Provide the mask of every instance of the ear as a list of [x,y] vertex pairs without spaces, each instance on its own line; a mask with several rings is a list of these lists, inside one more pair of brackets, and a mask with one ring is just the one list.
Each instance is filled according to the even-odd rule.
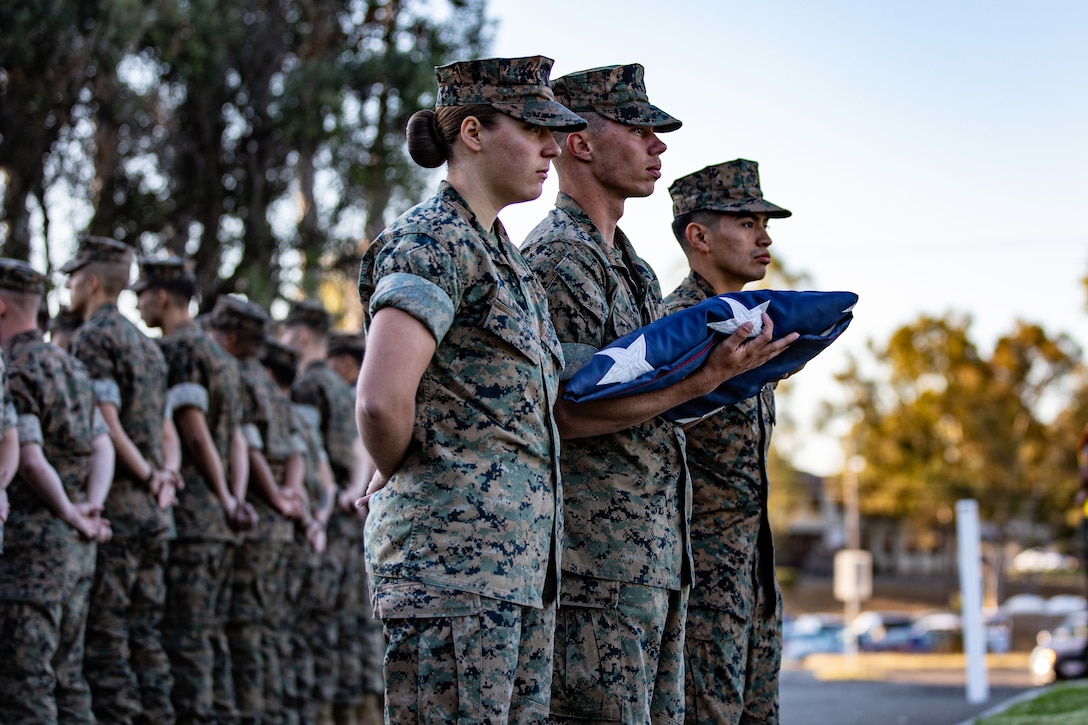
[[563,155],[570,156],[583,161],[588,161],[592,159],[591,139],[589,134],[579,131],[568,133],[562,152]]
[[471,151],[478,152],[482,150],[482,143],[480,138],[483,127],[477,117],[473,116],[468,116],[462,122],[460,129],[460,141]]
[[709,253],[709,243],[704,225],[696,222],[690,222],[685,229],[685,235],[688,245],[691,249],[700,253]]

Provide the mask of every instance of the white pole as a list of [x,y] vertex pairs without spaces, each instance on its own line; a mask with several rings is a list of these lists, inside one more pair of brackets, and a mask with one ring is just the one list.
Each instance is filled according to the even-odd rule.
[[989,698],[989,689],[986,659],[986,648],[982,604],[982,577],[980,547],[980,531],[977,500],[961,500],[956,503],[957,534],[959,573],[962,608],[962,626],[966,666],[966,699],[969,704],[985,703]]

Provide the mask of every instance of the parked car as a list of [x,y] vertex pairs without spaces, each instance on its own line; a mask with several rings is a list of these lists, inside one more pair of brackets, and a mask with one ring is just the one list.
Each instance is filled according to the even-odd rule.
[[842,653],[844,649],[844,626],[841,618],[835,615],[805,614],[783,624],[783,660],[789,662],[799,662],[809,655],[819,653]]
[[1029,671],[1034,684],[1043,685],[1059,680],[1078,678],[1088,676],[1088,661],[1084,658],[1088,644],[1088,611],[1071,612],[1053,631],[1040,631],[1037,638],[1038,644],[1032,651],[1029,660]]

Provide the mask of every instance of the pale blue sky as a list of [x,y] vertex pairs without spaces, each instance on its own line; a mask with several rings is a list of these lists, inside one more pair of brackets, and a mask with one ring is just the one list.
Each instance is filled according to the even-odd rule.
[[[791,404],[806,443],[779,439],[779,449],[813,472],[826,474],[838,469],[838,442],[806,431],[817,399],[835,394],[829,375],[843,367],[846,349],[860,350],[867,338],[884,342],[893,330],[924,312],[964,311],[973,315],[976,341],[986,348],[1018,318],[1070,333],[1088,347],[1088,318],[1081,279],[1088,273],[1088,22],[1088,3],[1070,0],[877,2],[637,0],[627,2],[490,0],[490,14],[499,20],[493,52],[496,56],[546,55],[556,60],[552,76],[604,64],[643,63],[651,101],[684,121],[684,128],[664,136],[663,177],[652,197],[629,201],[621,225],[642,255],[654,266],[667,293],[685,274],[684,261],[670,232],[669,182],[704,166],[739,157],[758,160],[766,198],[795,212],[792,218],[772,223],[773,251],[790,270],[809,273],[812,289],[848,289],[861,297],[851,330],[792,381]],[[504,210],[501,216],[516,243],[554,203],[554,173],[541,199]]]

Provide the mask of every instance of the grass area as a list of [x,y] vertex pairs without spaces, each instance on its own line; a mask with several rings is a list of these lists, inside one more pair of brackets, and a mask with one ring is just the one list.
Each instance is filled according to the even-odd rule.
[[1083,725],[1088,722],[1088,682],[1077,681],[1056,684],[1038,697],[1018,703],[1003,712],[993,716],[976,720],[974,725]]

